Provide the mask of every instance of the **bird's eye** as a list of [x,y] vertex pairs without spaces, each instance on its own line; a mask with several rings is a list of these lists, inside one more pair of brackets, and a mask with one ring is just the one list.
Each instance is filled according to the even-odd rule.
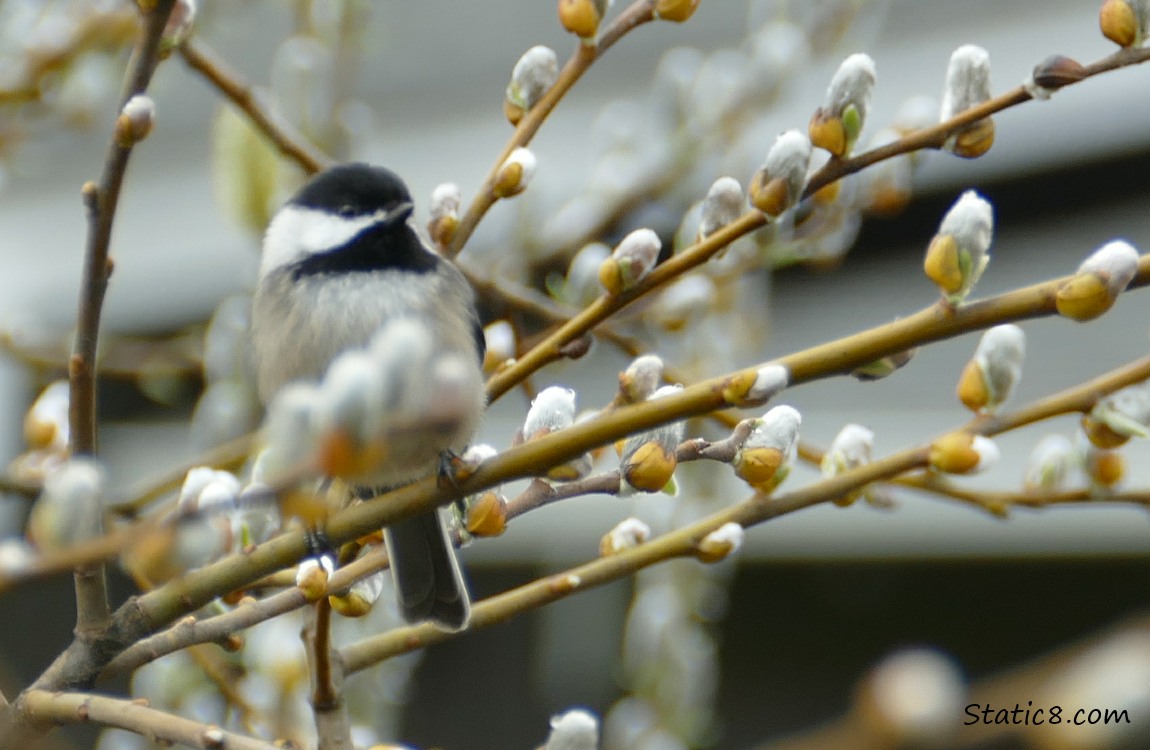
[[337,210],[338,215],[344,218],[351,218],[355,216],[356,212],[354,206],[348,204],[340,206]]

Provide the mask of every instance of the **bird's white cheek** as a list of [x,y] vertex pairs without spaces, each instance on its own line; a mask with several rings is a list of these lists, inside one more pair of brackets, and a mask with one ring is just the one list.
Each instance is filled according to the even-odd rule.
[[377,220],[377,215],[368,215],[349,219],[321,210],[288,205],[278,212],[270,223],[265,234],[260,270],[261,279],[271,271],[298,261],[306,256],[327,251],[342,246]]

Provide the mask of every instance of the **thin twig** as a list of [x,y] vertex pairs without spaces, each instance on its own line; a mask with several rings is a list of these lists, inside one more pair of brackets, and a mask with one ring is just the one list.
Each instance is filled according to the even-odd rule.
[[[832,159],[810,178],[803,194],[806,198],[828,185],[876,163],[904,154],[926,149],[939,149],[956,133],[968,125],[1034,98],[1024,85],[1015,88],[961,112],[951,118],[936,125],[909,133],[894,141],[848,159]],[[1083,66],[1081,79],[1061,86],[1066,88],[1096,75],[1129,66],[1141,64],[1150,60],[1150,48],[1120,50],[1089,65]]]
[[333,652],[331,645],[331,625],[332,609],[327,597],[323,597],[311,607],[308,623],[303,633],[312,687],[311,700],[317,733],[319,750],[353,750],[349,723],[345,705],[341,696],[343,673],[338,653]]
[[928,473],[922,473],[897,478],[890,483],[894,486],[911,489],[940,496],[980,508],[997,517],[1006,517],[1011,509],[1019,507],[1037,509],[1060,505],[1097,504],[1120,504],[1144,506],[1150,505],[1150,491],[1129,490],[1120,492],[1111,492],[1088,488],[1053,492],[1049,491],[1029,490],[1016,491],[972,489],[960,486],[939,475]]
[[29,500],[35,499],[39,494],[41,490],[41,486],[38,482],[34,482],[7,474],[0,474],[0,493],[12,495]]
[[[230,611],[201,620],[190,614],[169,628],[134,643],[108,664],[100,674],[100,679],[131,673],[142,666],[161,657],[195,644],[219,641],[230,635],[306,605],[310,602],[303,591],[294,586],[260,600],[246,599]],[[387,567],[388,559],[386,552],[380,548],[335,571],[328,582],[329,591],[339,591]]]
[[[70,450],[73,455],[95,455],[97,448],[96,395],[96,355],[102,306],[112,266],[109,250],[115,212],[132,148],[130,143],[120,143],[114,136],[109,139],[109,147],[98,183],[87,182],[81,191],[88,214],[88,230],[77,316],[76,335],[69,367],[70,389],[69,425],[70,429]],[[160,0],[144,17],[125,79],[121,107],[132,97],[146,91],[159,61],[158,53],[162,34],[175,0]],[[109,615],[104,566],[99,564],[77,568],[75,574],[77,613],[77,633],[81,638],[97,635],[107,627]]]
[[95,566],[115,557],[131,546],[155,531],[157,527],[153,521],[144,521],[130,528],[122,528],[61,550],[45,551],[35,556],[27,565],[0,573],[0,595],[16,587],[79,568]]
[[[931,341],[941,340],[1003,322],[1050,315],[1054,310],[1054,293],[1067,276],[951,309],[936,304],[905,318],[775,360],[791,373],[791,386],[850,371],[878,358]],[[577,458],[585,452],[631,434],[663,424],[731,406],[723,392],[729,382],[757,373],[758,367],[704,381],[657,400],[626,406],[509,450],[483,463],[472,476],[460,483],[459,491],[466,495],[515,479],[533,476],[543,467],[556,465]],[[272,540],[239,558],[229,558],[205,567],[140,598],[153,632],[206,602],[219,593],[235,589],[300,559],[306,550],[302,533],[294,532]],[[367,534],[384,525],[449,502],[457,491],[438,487],[433,478],[402,487],[370,503],[357,504],[342,510],[329,519],[326,532],[332,543],[338,545]],[[1150,282],[1150,256],[1142,257],[1133,287]]]
[[563,346],[588,333],[612,315],[648,293],[675,279],[708,260],[741,236],[768,223],[768,218],[760,211],[749,211],[738,219],[660,264],[631,288],[617,295],[603,294],[582,311],[562,325],[511,365],[492,376],[487,383],[488,398],[493,401],[516,385],[521,379],[530,375],[546,365],[563,357]]
[[146,703],[84,693],[29,690],[22,696],[22,706],[29,720],[54,724],[70,724],[92,722],[106,726],[120,728],[163,743],[177,743],[188,747],[209,749],[226,747],[236,750],[275,750],[275,744],[224,730],[216,726],[200,723],[148,707]]
[[109,510],[125,518],[134,518],[154,501],[179,488],[190,470],[197,467],[206,466],[233,471],[241,466],[256,444],[258,433],[252,432],[213,447],[185,462],[163,472],[155,477],[141,481],[138,485],[124,493],[125,500],[110,505]]
[[563,66],[554,84],[540,100],[520,120],[513,135],[508,141],[463,216],[450,244],[444,251],[451,259],[458,255],[486,213],[497,200],[492,188],[501,167],[515,148],[527,146],[552,111],[583,74],[614,44],[633,29],[654,19],[655,0],[637,0],[623,10],[601,34],[594,44],[579,42],[575,51]]
[[[616,297],[604,295],[569,320],[513,364],[488,380],[489,399],[494,400],[542,367],[561,358],[561,348],[568,342],[591,331],[616,312],[648,293],[668,283],[704,262],[735,240],[765,225],[768,218],[759,212],[750,211],[718,232],[687,248],[656,268],[634,288]],[[875,163],[917,150],[941,147],[949,137],[971,123],[1033,98],[1024,86],[1019,87],[963,112],[937,125],[913,132],[893,142],[848,159],[832,159],[808,181],[803,196],[809,196],[821,188]],[[1121,50],[1084,68],[1088,77],[1119,68],[1143,63],[1150,59],[1150,49],[1138,50]],[[514,301],[546,315],[547,309],[536,300],[521,295]]]
[[209,45],[192,36],[180,46],[179,51],[189,67],[199,73],[235,105],[284,156],[293,160],[308,174],[313,174],[331,165],[334,161],[316,147],[271,107],[260,101],[261,97],[253,86],[228,65]]
[[[0,87],[0,105],[14,105],[42,101],[45,93],[44,84],[49,81],[57,81],[51,74],[63,70],[91,50],[118,48],[131,40],[137,28],[138,18],[134,8],[126,4],[101,7],[89,5],[71,10],[69,23],[57,26],[51,45],[28,45],[20,61],[7,63],[9,74]],[[73,16],[84,14],[80,19]]]
[[206,678],[215,688],[227,706],[235,710],[243,727],[251,733],[260,719],[258,710],[251,705],[236,683],[236,668],[227,661],[225,655],[217,649],[203,645],[196,645],[187,650],[189,656]]
[[[704,536],[732,521],[746,528],[801,509],[849,495],[874,482],[885,480],[928,465],[928,445],[907,449],[836,476],[828,477],[789,493],[769,498],[757,495],[688,526],[662,535],[638,546],[538,580],[474,604],[469,630],[491,625],[581,591],[622,578],[658,562],[694,555]],[[978,418],[959,430],[990,436],[1063,414],[1088,410],[1102,396],[1150,377],[1150,355],[1081,384],[1052,395],[1009,414],[990,419]],[[398,628],[360,641],[340,650],[348,675],[388,658],[458,636],[426,624]]]

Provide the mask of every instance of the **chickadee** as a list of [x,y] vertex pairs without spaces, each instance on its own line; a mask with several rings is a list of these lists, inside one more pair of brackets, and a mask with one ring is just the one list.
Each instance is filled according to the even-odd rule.
[[[356,478],[356,494],[365,498],[435,473],[445,451],[462,451],[474,433],[486,402],[479,369],[485,349],[471,288],[455,265],[428,249],[410,222],[414,204],[403,181],[390,170],[359,163],[336,166],[314,176],[275,214],[266,232],[252,314],[252,339],[260,397],[267,405],[281,388],[292,381],[319,381],[334,358],[347,349],[366,347],[382,325],[407,316],[422,324],[429,332],[436,352],[461,355],[476,368],[474,393],[452,394],[454,400],[463,401],[463,414],[450,432],[433,426],[407,434],[370,478]],[[429,619],[450,630],[466,627],[470,612],[469,598],[455,554],[437,511],[389,525],[385,536],[402,614],[411,623]]]

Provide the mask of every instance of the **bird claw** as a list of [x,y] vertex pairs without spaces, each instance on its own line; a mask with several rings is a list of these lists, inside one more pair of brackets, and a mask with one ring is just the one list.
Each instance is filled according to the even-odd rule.
[[437,476],[440,488],[450,488],[460,493],[460,482],[465,480],[468,474],[467,468],[460,455],[451,450],[440,451]]
[[333,559],[336,559],[336,552],[330,541],[321,529],[313,528],[305,532],[305,542],[308,552],[308,557],[316,558],[320,558],[326,555]]

